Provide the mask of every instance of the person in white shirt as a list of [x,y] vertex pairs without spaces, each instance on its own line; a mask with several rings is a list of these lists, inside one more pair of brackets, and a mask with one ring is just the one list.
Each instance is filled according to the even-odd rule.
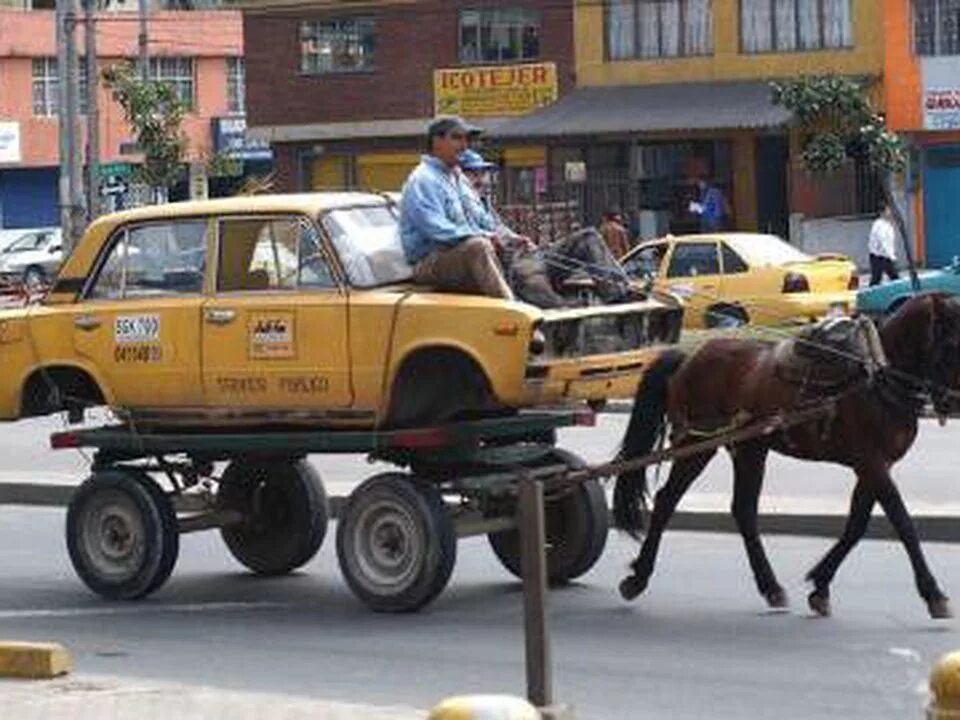
[[869,236],[868,247],[871,276],[870,282],[871,286],[880,284],[884,274],[892,280],[897,280],[899,276],[896,266],[896,232],[892,219],[892,211],[889,205],[885,204],[881,214],[874,222],[871,228]]

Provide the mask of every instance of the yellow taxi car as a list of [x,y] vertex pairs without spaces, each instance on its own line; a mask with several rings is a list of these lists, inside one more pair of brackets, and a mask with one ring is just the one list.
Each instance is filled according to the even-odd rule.
[[124,409],[132,419],[170,423],[259,423],[302,421],[324,425],[377,426],[439,421],[466,412],[631,396],[658,343],[673,343],[679,336],[682,307],[657,298],[613,306],[544,311],[520,302],[437,292],[413,285],[398,237],[396,207],[388,197],[359,193],[319,193],[235,198],[149,207],[108,215],[91,224],[41,303],[0,311],[0,420],[36,415],[67,407],[76,419],[87,405],[102,404]]
[[668,237],[640,244],[620,260],[626,272],[640,284],[680,296],[687,302],[683,325],[688,328],[705,328],[748,324],[775,325],[814,321],[828,314],[850,312],[854,307],[858,277],[854,263],[841,255],[807,255],[776,236],[751,233],[723,233]]

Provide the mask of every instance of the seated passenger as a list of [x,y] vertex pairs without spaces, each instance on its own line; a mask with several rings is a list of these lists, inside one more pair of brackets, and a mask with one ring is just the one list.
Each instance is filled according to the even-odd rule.
[[435,286],[439,288],[513,300],[514,296],[502,273],[495,250],[496,232],[482,228],[468,213],[467,207],[473,192],[458,167],[458,157],[466,148],[468,132],[474,131],[461,118],[443,117],[432,122],[428,128],[429,154],[424,155],[403,186],[400,204],[400,233],[405,255],[412,266],[414,282]]

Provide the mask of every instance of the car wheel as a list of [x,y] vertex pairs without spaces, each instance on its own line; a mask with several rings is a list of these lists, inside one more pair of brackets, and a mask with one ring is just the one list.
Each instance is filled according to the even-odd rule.
[[26,288],[31,290],[35,290],[44,286],[46,278],[43,269],[34,265],[25,270],[23,277],[23,283]]
[[749,324],[749,317],[745,310],[739,306],[729,305],[718,305],[710,308],[705,312],[704,322],[707,328],[734,328],[743,326]]

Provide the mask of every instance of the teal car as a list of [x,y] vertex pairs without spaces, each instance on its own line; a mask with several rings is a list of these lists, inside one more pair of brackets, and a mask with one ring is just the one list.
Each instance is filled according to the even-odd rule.
[[[856,307],[859,312],[873,316],[884,316],[896,311],[902,304],[914,294],[908,272],[902,272],[901,279],[858,290],[856,298]],[[941,292],[953,295],[960,295],[960,257],[955,257],[952,264],[944,268],[918,272],[921,292]]]

